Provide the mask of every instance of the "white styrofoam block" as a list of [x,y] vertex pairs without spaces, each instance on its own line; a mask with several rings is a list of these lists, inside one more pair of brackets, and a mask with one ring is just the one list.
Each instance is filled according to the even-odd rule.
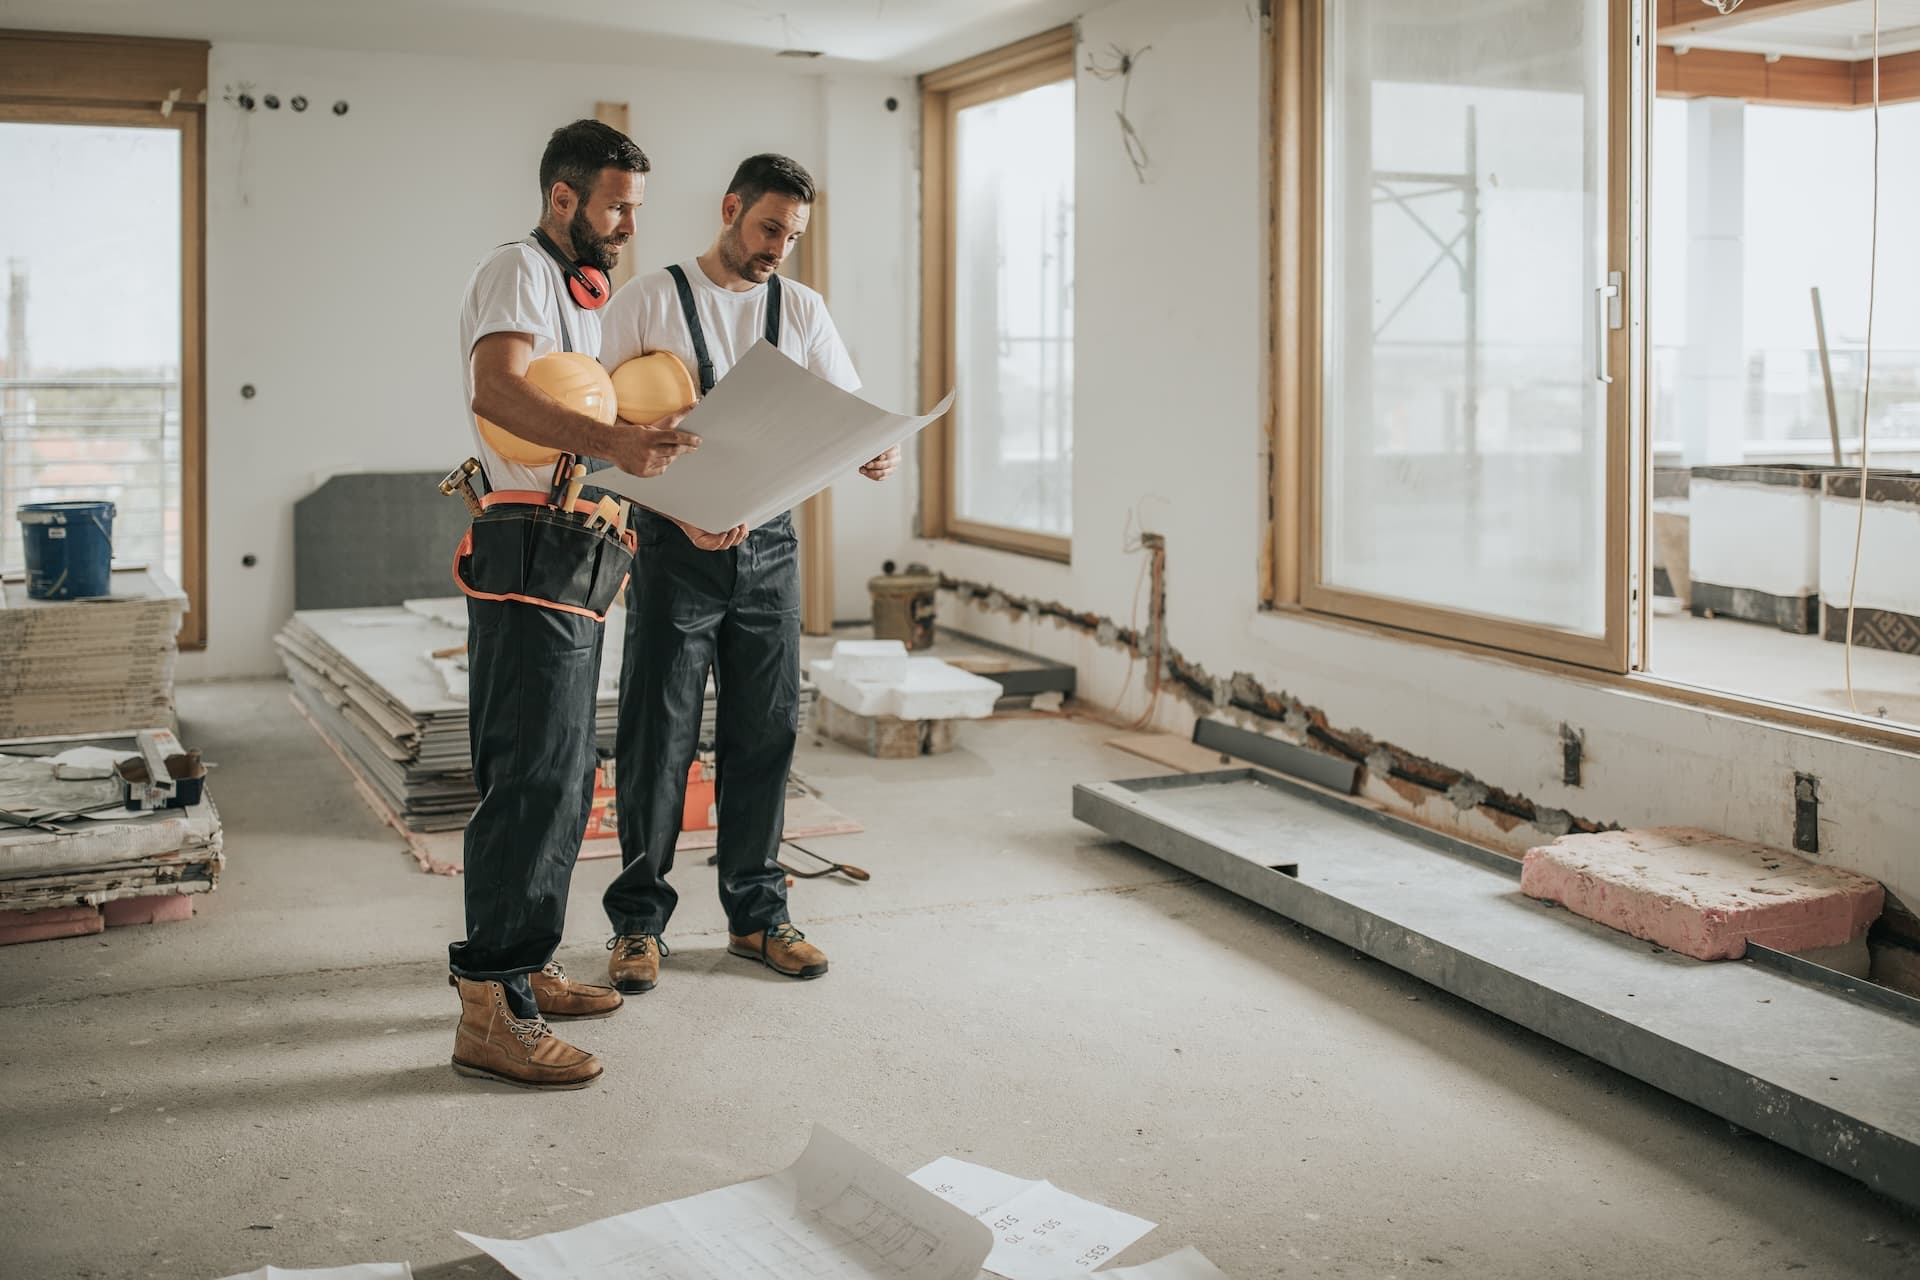
[[1693,582],[1756,590],[1788,599],[1805,597],[1817,593],[1820,569],[1820,504],[1818,491],[1794,486],[1724,481],[1695,476],[1690,486],[1690,574]]
[[835,643],[831,660],[842,679],[863,683],[886,684],[899,684],[907,680],[909,655],[903,642],[896,640],[868,640],[864,641],[840,641]]
[[997,682],[961,670],[937,658],[909,658],[905,680],[890,684],[848,680],[839,675],[832,660],[816,660],[809,669],[822,695],[852,713],[865,716],[888,716],[911,720],[930,719],[985,718],[991,715],[1003,689]]
[[[1860,567],[1856,606],[1920,616],[1920,531],[1920,508],[1904,503],[1869,500],[1860,532]],[[1845,609],[1852,578],[1857,523],[1862,519],[1856,499],[1826,497],[1821,502],[1819,555],[1820,565],[1820,591],[1824,604]]]

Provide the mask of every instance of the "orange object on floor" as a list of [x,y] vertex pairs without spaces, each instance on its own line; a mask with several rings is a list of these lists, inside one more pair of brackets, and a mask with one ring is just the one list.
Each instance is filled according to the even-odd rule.
[[[683,831],[704,831],[714,828],[715,785],[710,767],[697,760],[690,767],[683,814]],[[603,761],[596,770],[592,807],[584,839],[589,840],[616,838],[618,834],[614,767],[612,761]]]
[[682,831],[708,830],[715,825],[713,813],[716,797],[715,783],[708,767],[696,759],[690,769],[683,815]]

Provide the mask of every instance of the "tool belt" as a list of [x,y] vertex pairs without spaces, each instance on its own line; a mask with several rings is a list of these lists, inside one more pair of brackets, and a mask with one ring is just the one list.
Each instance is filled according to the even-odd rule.
[[453,564],[453,578],[461,593],[476,599],[520,602],[601,620],[628,582],[637,544],[635,533],[589,528],[582,517],[593,516],[595,504],[577,500],[565,511],[549,503],[548,493],[508,490],[488,494],[480,500],[481,510],[458,545]]

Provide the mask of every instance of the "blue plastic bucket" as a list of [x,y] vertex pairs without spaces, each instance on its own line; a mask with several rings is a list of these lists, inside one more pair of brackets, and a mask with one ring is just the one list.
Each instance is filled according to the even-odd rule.
[[111,534],[116,504],[100,501],[65,501],[22,505],[16,512],[22,527],[29,598],[51,600],[97,597],[110,594],[112,549]]

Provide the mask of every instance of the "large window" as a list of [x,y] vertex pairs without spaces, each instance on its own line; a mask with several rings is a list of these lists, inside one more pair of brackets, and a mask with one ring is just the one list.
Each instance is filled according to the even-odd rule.
[[1072,530],[1074,243],[1074,92],[1071,30],[1052,33],[924,78],[926,260],[925,344],[928,392],[936,397],[952,386],[957,392],[953,413],[926,436],[923,446],[923,531],[1065,560]]
[[[4,374],[0,374],[0,512],[11,513],[24,503],[102,498],[114,501],[113,546],[117,562],[151,564],[181,582],[180,387],[180,136],[175,130],[0,122],[0,170],[13,178],[0,193],[0,245],[6,246]],[[111,173],[118,198],[108,203],[48,199],[73,173]],[[10,518],[0,521],[0,570],[17,571],[24,565],[20,526]]]
[[[1897,42],[1873,76],[1870,5],[1836,5],[1815,31],[1792,0],[1752,0],[1735,13],[1673,0],[1517,0],[1467,11],[1417,0],[1282,0],[1274,6],[1274,396],[1270,602],[1614,674],[1637,690],[1911,746],[1920,712],[1913,668],[1920,663],[1920,350],[1915,306],[1891,283],[1912,278],[1914,256],[1901,238],[1919,188],[1901,164],[1920,120],[1920,52]],[[1864,414],[1870,213],[1877,184],[1880,222],[1871,412]],[[1872,172],[1874,84],[1879,83],[1880,173]],[[1861,483],[1863,419],[1874,473]]]
[[1421,0],[1343,0],[1297,7],[1281,20],[1304,21],[1315,36],[1302,80],[1317,82],[1314,133],[1302,135],[1318,180],[1300,183],[1299,217],[1311,240],[1283,267],[1311,276],[1310,303],[1294,314],[1311,336],[1300,354],[1300,376],[1316,390],[1301,426],[1307,467],[1301,598],[1310,608],[1621,671],[1627,661],[1626,548],[1611,534],[1626,527],[1626,205],[1617,176],[1628,95],[1615,93],[1612,31],[1625,22],[1628,6],[1609,0],[1521,0],[1468,14]]
[[[24,559],[14,509],[28,502],[103,498],[115,502],[115,563],[150,565],[184,587],[191,604],[180,639],[185,647],[204,645],[202,140],[207,44],[201,42],[13,32],[0,37],[0,299],[4,299],[4,346],[0,346],[0,572],[18,572]],[[108,180],[111,199],[84,198],[79,193]]]

